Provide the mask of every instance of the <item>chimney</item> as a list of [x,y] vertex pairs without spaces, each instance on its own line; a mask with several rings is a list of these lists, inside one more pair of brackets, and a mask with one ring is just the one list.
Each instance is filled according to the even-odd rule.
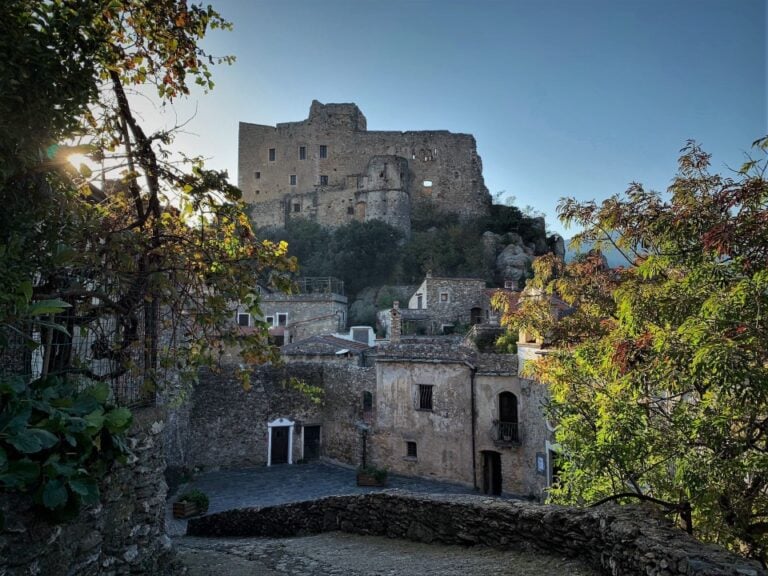
[[394,301],[392,306],[391,313],[390,343],[394,343],[399,342],[401,334],[401,313],[399,309],[399,301]]

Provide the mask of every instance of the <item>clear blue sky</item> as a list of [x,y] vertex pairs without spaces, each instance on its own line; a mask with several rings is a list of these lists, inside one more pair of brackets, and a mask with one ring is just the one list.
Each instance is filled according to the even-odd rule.
[[[570,194],[582,199],[599,199],[624,190],[633,179],[663,191],[674,174],[678,152],[688,138],[696,139],[712,154],[716,170],[739,166],[752,141],[768,132],[768,56],[766,0],[210,0],[235,26],[233,33],[214,32],[204,45],[213,53],[236,55],[236,65],[215,68],[216,90],[192,101],[198,112],[180,141],[181,148],[210,157],[209,166],[228,170],[234,181],[237,173],[237,122],[272,123],[305,119],[311,102],[356,102],[367,117],[369,129],[394,130],[444,129],[475,134],[489,190],[516,196],[518,206],[530,205],[546,214],[551,230],[563,232],[554,212],[559,197]],[[181,119],[189,115],[189,104],[176,108]]]

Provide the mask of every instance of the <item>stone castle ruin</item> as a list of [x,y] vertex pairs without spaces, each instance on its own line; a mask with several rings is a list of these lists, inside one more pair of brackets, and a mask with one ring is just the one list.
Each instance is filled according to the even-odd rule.
[[296,122],[279,123],[276,127],[240,122],[239,129],[238,184],[243,192],[243,199],[252,205],[252,220],[257,227],[284,227],[290,218],[303,217],[329,227],[337,227],[353,221],[381,220],[409,234],[412,210],[420,205],[433,203],[442,210],[468,217],[486,215],[492,200],[483,180],[482,165],[473,135],[444,131],[368,131],[366,118],[356,104],[323,104],[315,100],[311,105],[308,119]]

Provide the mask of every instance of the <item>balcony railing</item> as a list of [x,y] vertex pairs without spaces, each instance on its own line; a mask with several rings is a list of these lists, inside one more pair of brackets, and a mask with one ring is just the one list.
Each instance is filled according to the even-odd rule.
[[494,426],[493,435],[494,441],[501,443],[518,443],[520,442],[518,422],[505,422],[495,421]]

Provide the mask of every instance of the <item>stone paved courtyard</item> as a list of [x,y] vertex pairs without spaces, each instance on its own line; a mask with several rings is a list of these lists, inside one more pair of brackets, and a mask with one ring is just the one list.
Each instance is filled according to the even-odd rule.
[[[194,538],[184,536],[187,521],[173,520],[170,511],[171,496],[169,500],[167,521],[168,531],[173,537],[179,563],[179,574],[190,576],[324,576],[328,575],[373,576],[544,576],[553,575],[596,576],[597,572],[577,561],[525,551],[502,551],[479,547],[468,548],[428,544],[335,532],[303,537],[276,539],[255,538],[233,539]],[[332,496],[386,490],[451,494],[476,494],[472,488],[456,484],[390,475],[387,488],[356,487],[354,469],[317,462],[304,465],[286,465],[204,473],[179,488],[178,493],[193,488],[203,490],[210,498],[209,513],[239,508],[268,506]]]
[[[354,469],[318,462],[301,465],[284,465],[210,472],[202,474],[189,483],[180,487],[177,494],[193,488],[200,489],[210,497],[209,513],[240,508],[269,506],[307,500],[313,500],[329,496],[369,493],[375,491],[398,489],[414,492],[464,494],[476,494],[472,487],[449,483],[393,475],[389,476],[386,488],[357,487],[355,481],[356,473]],[[175,494],[169,500],[167,516],[168,533],[172,536],[184,535],[187,521],[173,519],[169,508]]]

